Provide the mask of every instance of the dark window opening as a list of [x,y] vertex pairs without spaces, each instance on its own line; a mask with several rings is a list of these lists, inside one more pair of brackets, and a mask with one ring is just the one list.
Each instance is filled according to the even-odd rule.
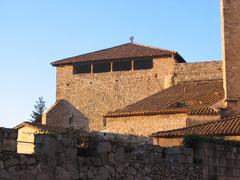
[[87,73],[91,73],[91,64],[87,64],[77,63],[79,64],[75,64],[73,67],[73,70],[74,74],[80,74]]
[[153,67],[153,59],[142,59],[144,60],[138,59],[140,60],[134,60],[134,70],[148,69],[152,69]]
[[132,62],[130,61],[119,61],[117,62],[113,62],[113,71],[128,71],[132,69]]
[[97,73],[110,72],[111,68],[111,63],[97,63],[93,65],[93,73]]

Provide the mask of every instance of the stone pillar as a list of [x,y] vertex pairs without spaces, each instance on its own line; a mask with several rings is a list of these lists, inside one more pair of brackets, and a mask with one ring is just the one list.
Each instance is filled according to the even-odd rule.
[[222,29],[222,41],[223,69],[223,73],[224,87],[225,95],[226,109],[223,113],[223,116],[232,116],[240,113],[240,0],[221,0],[221,7]]

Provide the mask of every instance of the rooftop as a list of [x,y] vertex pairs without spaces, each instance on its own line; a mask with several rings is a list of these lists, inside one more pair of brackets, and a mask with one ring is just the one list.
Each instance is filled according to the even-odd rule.
[[223,106],[224,94],[223,84],[222,80],[203,80],[201,81],[194,81],[184,82],[170,87],[135,103],[127,106],[124,108],[117,110],[113,112],[108,112],[104,117],[122,117],[131,116],[148,115],[167,114],[186,113],[191,115],[200,114],[219,114],[219,108]]
[[55,126],[53,127],[54,126],[49,126],[41,124],[29,122],[24,122],[20,124],[15,127],[15,129],[19,129],[23,127],[32,127],[36,129],[37,131],[42,132],[57,133],[66,133],[67,131],[67,129],[65,128]]
[[151,135],[152,137],[161,138],[179,138],[183,137],[187,135],[193,135],[212,136],[225,136],[240,135],[240,115],[232,117],[231,117],[219,120],[190,127],[183,128],[172,130],[166,131],[162,131],[155,133]]
[[185,62],[185,60],[175,51],[157,48],[139,44],[133,43],[127,43],[125,44],[124,44],[109,48],[89,53],[60,60],[50,63],[54,66],[76,63],[80,62],[95,61],[116,60],[122,59],[139,58],[154,57],[175,56],[178,61],[181,62]]

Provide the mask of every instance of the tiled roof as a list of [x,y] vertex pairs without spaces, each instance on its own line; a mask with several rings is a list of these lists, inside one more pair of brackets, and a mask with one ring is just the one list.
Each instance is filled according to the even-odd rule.
[[66,64],[70,64],[80,62],[92,61],[111,60],[115,60],[133,58],[151,57],[155,57],[170,56],[175,55],[179,61],[180,62],[185,62],[185,61],[178,53],[174,51],[157,48],[147,46],[134,43],[126,43],[128,44],[124,44],[110,48],[85,54],[56,61],[51,64],[54,66]]
[[198,114],[217,114],[219,110],[217,106],[219,106],[219,102],[223,101],[224,97],[223,83],[222,80],[207,80],[203,81],[198,81],[184,82],[180,84],[175,85],[137,102],[126,107],[106,114],[105,117],[112,117],[135,116],[142,115],[165,114],[179,113]]
[[152,137],[161,138],[179,138],[183,137],[187,135],[194,135],[213,136],[225,136],[240,135],[240,115],[238,115],[238,116],[226,118],[221,120],[211,122],[198,125],[190,127],[172,130],[166,131],[162,131],[155,133],[151,135]]

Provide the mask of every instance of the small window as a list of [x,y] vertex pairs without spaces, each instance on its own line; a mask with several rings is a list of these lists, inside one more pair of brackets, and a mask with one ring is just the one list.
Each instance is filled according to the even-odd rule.
[[132,69],[132,62],[130,61],[116,61],[118,62],[113,62],[113,71],[128,71]]
[[153,60],[151,59],[141,59],[137,60],[134,60],[134,70],[148,69],[152,69],[153,67]]
[[73,69],[73,73],[76,74],[91,73],[91,64],[81,63],[76,63],[78,64],[74,64]]
[[110,72],[111,67],[111,63],[97,63],[93,65],[93,73],[97,73]]

